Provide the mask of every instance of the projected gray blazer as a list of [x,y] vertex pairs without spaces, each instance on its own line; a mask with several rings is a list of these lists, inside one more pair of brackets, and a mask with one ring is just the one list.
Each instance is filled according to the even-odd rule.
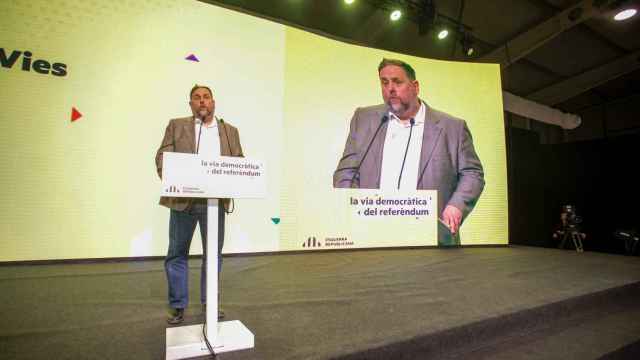
[[[465,219],[475,205],[484,187],[484,177],[483,168],[474,148],[472,138],[465,121],[431,108],[425,105],[426,111],[418,179],[416,189],[438,190],[438,214],[441,214],[446,205],[452,205],[461,210]],[[377,128],[386,114],[387,109],[385,104],[356,109],[351,121],[349,133],[343,154],[333,175],[333,186],[337,188],[357,188],[376,189],[380,187],[382,156],[388,121],[384,123],[373,141],[372,139]],[[370,149],[363,162],[362,159],[365,151],[370,142],[372,142]],[[358,175],[356,169],[362,160]]]

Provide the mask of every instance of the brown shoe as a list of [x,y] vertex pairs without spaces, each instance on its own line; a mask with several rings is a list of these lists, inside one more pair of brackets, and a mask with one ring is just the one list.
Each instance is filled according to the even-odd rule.
[[182,323],[184,320],[184,309],[180,308],[176,308],[176,309],[171,308],[169,312],[169,315],[167,319],[167,323],[171,325],[176,325]]

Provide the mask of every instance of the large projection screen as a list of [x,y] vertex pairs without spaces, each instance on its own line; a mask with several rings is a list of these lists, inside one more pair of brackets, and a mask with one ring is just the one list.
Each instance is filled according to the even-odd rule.
[[[191,115],[188,103],[189,91],[195,83],[213,87],[217,115],[238,128],[245,156],[263,158],[268,168],[268,198],[257,200],[237,200],[235,212],[228,217],[224,253],[244,253],[301,250],[308,237],[340,225],[335,215],[336,192],[330,180],[343,150],[351,116],[357,107],[382,104],[377,66],[383,57],[401,59],[414,66],[421,86],[420,96],[430,106],[465,120],[484,168],[486,186],[477,205],[461,229],[461,245],[507,244],[507,175],[499,69],[498,65],[436,61],[347,44],[252,16],[190,0],[54,2],[37,0],[26,2],[1,1],[0,45],[0,72],[0,161],[1,175],[0,262],[9,261],[158,256],[166,254],[169,210],[159,205],[160,182],[153,159],[169,119]],[[370,242],[361,241],[354,247],[378,247],[374,235]],[[201,253],[198,230],[190,253]],[[390,232],[396,246],[412,245]],[[71,122],[73,108],[82,116]]]

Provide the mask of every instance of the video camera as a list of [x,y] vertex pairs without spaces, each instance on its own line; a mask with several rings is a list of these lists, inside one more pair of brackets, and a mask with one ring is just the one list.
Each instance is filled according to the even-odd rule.
[[627,254],[631,255],[640,254],[640,233],[634,229],[627,230],[625,229],[618,229],[613,233],[614,238],[620,240],[624,241],[625,250]]
[[571,205],[564,205],[562,209],[562,213],[566,214],[566,218],[567,226],[570,229],[577,229],[578,227],[583,221],[582,217],[577,215],[576,211],[575,206]]

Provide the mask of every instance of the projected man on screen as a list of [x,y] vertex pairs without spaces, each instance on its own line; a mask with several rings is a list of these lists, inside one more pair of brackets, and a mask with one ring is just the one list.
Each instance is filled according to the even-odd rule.
[[[200,198],[183,198],[161,197],[160,204],[170,208],[169,245],[165,263],[165,267],[168,283],[168,296],[170,311],[168,323],[177,324],[183,322],[184,310],[188,304],[188,283],[189,271],[187,261],[191,241],[197,223],[199,223],[202,242],[203,254],[200,284],[201,290],[201,304],[206,305],[206,245],[207,223],[207,200]],[[211,89],[205,86],[196,85],[191,90],[189,103],[193,116],[170,120],[155,158],[158,175],[162,177],[162,152],[200,153],[215,156],[243,156],[237,129],[225,122],[214,117],[215,103]],[[219,225],[218,234],[219,239],[218,254],[220,255],[223,247],[225,211],[229,209],[229,199],[224,199],[219,209],[218,218]],[[221,271],[222,257],[218,256],[218,270]],[[220,310],[219,319],[224,316]]]
[[333,175],[333,184],[335,188],[399,189],[438,189],[438,213],[442,223],[446,225],[447,231],[439,231],[439,245],[459,244],[458,231],[462,222],[474,207],[484,187],[483,168],[474,148],[471,135],[464,120],[458,119],[430,107],[419,98],[419,85],[413,68],[401,60],[383,59],[378,68],[384,104],[356,109],[350,124],[350,130],[343,154]]

